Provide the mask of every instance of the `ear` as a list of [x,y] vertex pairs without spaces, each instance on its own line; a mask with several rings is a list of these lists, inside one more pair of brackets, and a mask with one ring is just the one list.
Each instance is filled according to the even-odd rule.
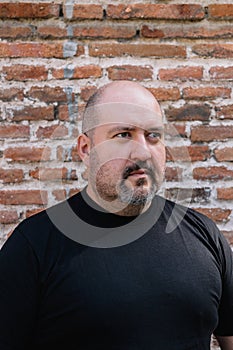
[[90,139],[87,135],[82,133],[78,136],[77,145],[77,150],[78,154],[86,166],[89,162],[90,144]]

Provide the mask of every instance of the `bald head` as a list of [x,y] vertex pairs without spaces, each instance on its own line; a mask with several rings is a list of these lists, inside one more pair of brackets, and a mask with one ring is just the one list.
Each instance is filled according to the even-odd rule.
[[151,101],[152,106],[158,105],[158,103],[155,99],[153,95],[145,88],[139,84],[135,82],[127,81],[115,81],[108,84],[101,88],[101,94],[100,103],[118,102],[123,103],[123,102],[128,103],[133,103],[139,105],[144,104],[145,100],[146,99]]
[[96,91],[90,98],[87,103],[83,119],[83,132],[89,131],[93,129],[98,125],[98,121],[100,116],[100,111],[106,111],[109,105],[109,110],[118,104],[124,105],[125,104],[138,106],[145,109],[149,110],[154,113],[157,113],[161,115],[161,110],[159,105],[157,101],[151,92],[141,85],[135,82],[120,80],[122,81],[115,81],[103,86]]

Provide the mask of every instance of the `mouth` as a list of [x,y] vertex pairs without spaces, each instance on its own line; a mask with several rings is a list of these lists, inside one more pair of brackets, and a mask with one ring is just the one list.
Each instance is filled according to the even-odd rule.
[[145,170],[141,169],[133,171],[127,176],[141,177],[143,177],[147,176],[147,172]]
[[153,169],[146,166],[142,164],[135,164],[126,168],[123,174],[123,179],[127,179],[129,177],[136,179],[137,178],[144,178],[144,179],[149,176],[150,177],[153,179]]

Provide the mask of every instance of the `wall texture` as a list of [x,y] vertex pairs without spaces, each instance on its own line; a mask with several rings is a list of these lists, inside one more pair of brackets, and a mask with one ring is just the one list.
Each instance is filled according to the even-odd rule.
[[141,1],[68,1],[18,1],[0,2],[0,75],[1,79],[0,102],[0,152],[1,156],[0,173],[0,206],[1,244],[18,223],[26,217],[71,195],[85,185],[85,172],[75,149],[81,115],[87,98],[95,91],[96,87],[117,79],[137,80],[148,88],[160,102],[169,123],[167,127],[167,164],[166,181],[161,192],[166,196],[195,208],[213,219],[232,245],[233,243],[233,91],[232,87],[233,73],[233,5],[231,0],[201,1]]

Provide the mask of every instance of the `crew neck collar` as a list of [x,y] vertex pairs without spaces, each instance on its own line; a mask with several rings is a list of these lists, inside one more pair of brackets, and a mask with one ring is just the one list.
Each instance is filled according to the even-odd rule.
[[71,197],[60,206],[59,205],[60,210],[54,209],[50,210],[50,218],[54,221],[61,232],[65,232],[66,236],[71,239],[80,244],[94,248],[114,248],[129,244],[136,241],[147,233],[152,231],[156,226],[159,218],[163,211],[165,203],[165,199],[157,195],[154,197],[150,206],[145,212],[137,216],[122,216],[107,212],[96,203],[87,195],[86,189],[85,187],[82,191]]
[[112,213],[107,211],[94,201],[87,193],[87,186],[83,190],[78,193],[79,202],[78,200],[76,204],[74,196],[70,198],[70,203],[72,208],[79,217],[83,220],[91,225],[95,225],[95,226],[107,228],[107,227],[112,228],[119,227],[127,224],[139,218],[143,219],[150,215],[153,210],[154,204],[156,198],[154,198],[149,208],[143,213],[137,216],[123,216]]

